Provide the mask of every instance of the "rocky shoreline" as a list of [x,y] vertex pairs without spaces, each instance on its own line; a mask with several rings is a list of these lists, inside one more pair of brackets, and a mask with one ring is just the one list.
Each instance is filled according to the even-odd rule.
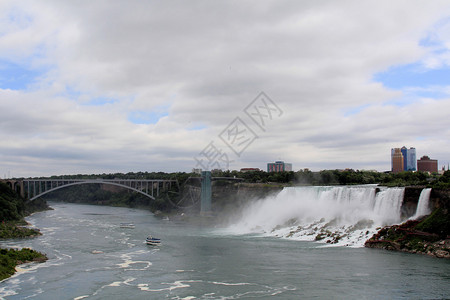
[[417,220],[410,220],[402,224],[385,227],[380,230],[371,238],[365,242],[365,247],[405,252],[417,254],[422,254],[440,258],[450,258],[450,245],[449,226],[450,222],[447,210],[438,207],[432,214],[423,217]]

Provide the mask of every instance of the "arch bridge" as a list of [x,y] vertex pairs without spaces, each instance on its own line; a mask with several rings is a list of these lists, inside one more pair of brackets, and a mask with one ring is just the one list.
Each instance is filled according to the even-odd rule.
[[20,183],[20,193],[24,198],[27,191],[27,197],[32,201],[46,194],[57,190],[63,188],[76,185],[87,184],[103,184],[112,185],[132,190],[152,199],[155,200],[155,197],[159,196],[161,192],[169,190],[172,186],[174,184],[178,185],[178,180],[145,179],[23,179]]

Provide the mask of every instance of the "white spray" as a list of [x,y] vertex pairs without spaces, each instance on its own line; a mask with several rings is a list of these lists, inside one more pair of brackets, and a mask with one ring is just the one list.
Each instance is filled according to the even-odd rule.
[[320,187],[316,186],[306,187],[291,187],[285,188],[278,194],[253,203],[245,210],[241,219],[229,228],[235,233],[242,234],[257,233],[299,240],[315,240],[334,245],[345,245],[359,247],[376,232],[376,227],[400,223],[400,210],[404,193],[404,188],[387,188],[381,187],[377,193],[376,186],[358,186]]

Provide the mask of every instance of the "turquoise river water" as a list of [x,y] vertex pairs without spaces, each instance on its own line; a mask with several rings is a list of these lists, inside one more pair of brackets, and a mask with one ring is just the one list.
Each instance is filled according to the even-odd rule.
[[[22,265],[13,277],[0,282],[0,299],[7,299],[193,299],[441,299],[450,298],[450,261],[424,256],[355,247],[329,247],[320,243],[253,234],[231,234],[229,230],[185,224],[162,219],[145,210],[59,203],[50,203],[54,210],[38,213],[26,219],[34,226],[40,229],[43,235],[36,238],[0,241],[1,247],[30,247],[47,254],[49,259],[46,263]],[[149,246],[144,242],[148,233],[163,240],[162,246]],[[120,228],[120,222],[131,222],[135,224],[135,229]]]

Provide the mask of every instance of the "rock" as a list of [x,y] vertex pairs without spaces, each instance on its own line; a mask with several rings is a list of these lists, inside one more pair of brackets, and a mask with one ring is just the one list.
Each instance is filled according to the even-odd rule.
[[442,250],[436,250],[434,254],[435,254],[436,257],[443,258],[450,258],[450,253],[448,251]]

